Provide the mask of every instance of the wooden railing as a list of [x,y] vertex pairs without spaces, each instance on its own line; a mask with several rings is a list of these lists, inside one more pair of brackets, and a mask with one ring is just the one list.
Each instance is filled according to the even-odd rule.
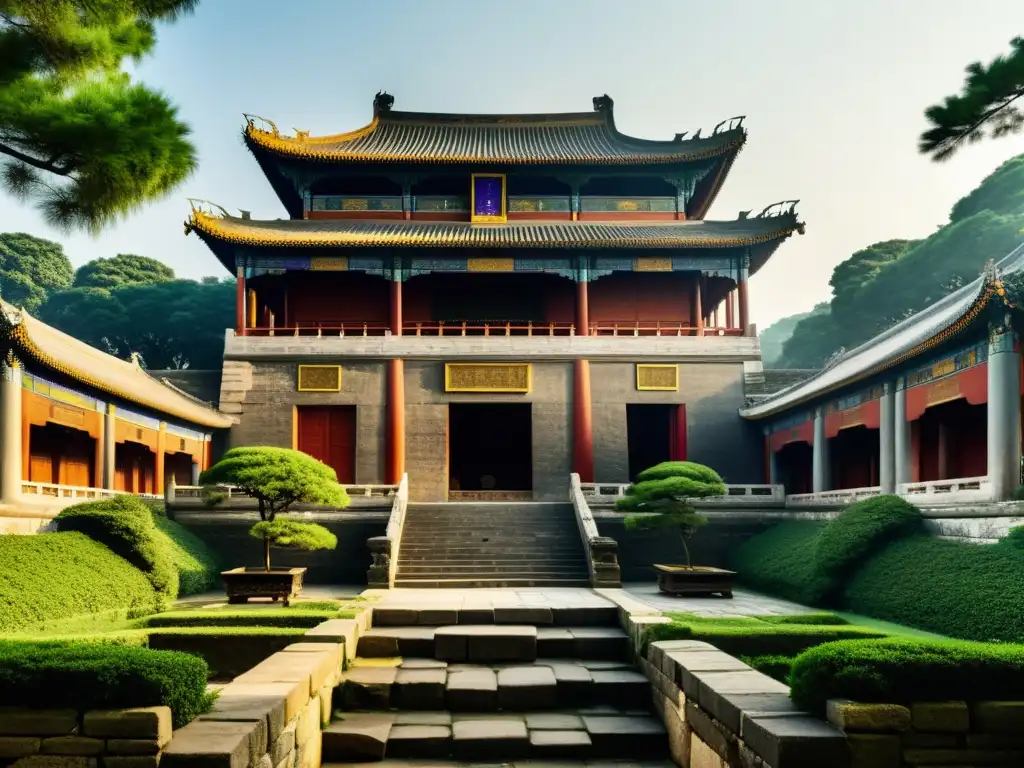
[[[403,323],[403,336],[570,336],[581,335],[573,323],[551,322],[535,322],[412,321]],[[643,321],[623,320],[592,322],[587,329],[590,336],[622,336],[626,337],[655,336],[743,336],[742,329],[710,326],[704,326],[701,333],[697,327],[684,322],[668,321]],[[392,332],[387,324],[376,322],[344,322],[326,321],[321,323],[303,323],[292,326],[258,326],[245,329],[245,335],[261,337],[303,337],[388,336]]]
[[[786,499],[783,485],[747,484],[726,484],[726,495],[693,500],[696,504],[725,505],[741,504],[750,505],[782,504]],[[581,490],[584,497],[601,502],[611,502],[625,495],[630,483],[581,483]]]
[[22,495],[30,496],[88,501],[124,495],[134,495],[142,498],[155,499],[162,498],[158,495],[141,493],[133,494],[129,492],[107,489],[34,482],[22,482]]
[[295,326],[262,326],[246,328],[244,334],[252,336],[297,336],[314,337],[347,336],[384,336],[390,334],[389,325],[379,323],[357,322],[340,323],[328,321],[323,323],[302,323]]
[[705,336],[743,336],[742,330],[738,328],[729,328],[709,326],[705,325],[702,330],[688,322],[666,321],[643,321],[624,320],[620,321],[602,321],[590,324],[590,335],[595,336],[696,336],[701,334]]
[[513,322],[499,323],[446,322],[416,321],[403,324],[403,334],[414,336],[574,336],[576,331],[574,324],[558,323],[517,323]]

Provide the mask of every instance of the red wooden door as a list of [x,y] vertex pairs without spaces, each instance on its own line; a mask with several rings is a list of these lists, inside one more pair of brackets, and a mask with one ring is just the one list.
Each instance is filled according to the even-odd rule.
[[303,407],[298,409],[298,449],[331,467],[336,471],[339,483],[352,484],[355,480],[356,411],[354,406],[342,406],[338,407]]

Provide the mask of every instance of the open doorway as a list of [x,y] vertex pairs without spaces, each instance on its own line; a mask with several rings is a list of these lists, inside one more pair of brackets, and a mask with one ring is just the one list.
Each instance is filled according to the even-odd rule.
[[530,404],[473,404],[460,403],[449,405],[449,487],[452,491],[469,492],[512,491],[528,492],[532,490],[532,433]]
[[685,405],[659,404],[627,404],[627,445],[630,481],[634,480],[639,472],[664,461],[682,461],[687,459]]

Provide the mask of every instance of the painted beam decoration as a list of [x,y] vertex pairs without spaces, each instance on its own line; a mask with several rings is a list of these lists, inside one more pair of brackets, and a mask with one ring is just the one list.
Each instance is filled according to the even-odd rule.
[[531,389],[532,373],[530,363],[445,363],[445,392],[480,393],[529,393]]

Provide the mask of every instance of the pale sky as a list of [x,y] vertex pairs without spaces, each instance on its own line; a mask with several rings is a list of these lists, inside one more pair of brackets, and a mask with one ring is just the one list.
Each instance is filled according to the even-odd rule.
[[442,112],[589,112],[593,95],[612,95],[618,129],[642,138],[669,139],[677,132],[711,128],[726,117],[747,115],[748,140],[708,218],[733,220],[738,212],[797,197],[808,234],[789,239],[751,282],[752,319],[759,327],[828,298],[831,268],[856,250],[881,239],[925,237],[946,221],[951,205],[1003,161],[1024,151],[1024,134],[967,147],[954,160],[938,165],[916,153],[925,107],[960,89],[966,64],[1008,51],[1010,38],[1024,33],[1024,4],[1019,0],[712,0],[519,0],[501,3],[457,0],[204,0],[196,14],[160,31],[157,52],[137,69],[143,82],[168,94],[193,129],[200,160],[198,172],[166,199],[145,208],[96,237],[55,233],[30,208],[0,194],[0,231],[23,231],[62,242],[74,264],[127,251],[161,259],[184,277],[228,276],[199,239],[182,235],[192,196],[268,219],[287,215],[240,139],[244,111],[273,119],[284,132],[296,127],[320,135],[359,128],[370,120],[373,94],[383,88],[395,96],[395,109]]

